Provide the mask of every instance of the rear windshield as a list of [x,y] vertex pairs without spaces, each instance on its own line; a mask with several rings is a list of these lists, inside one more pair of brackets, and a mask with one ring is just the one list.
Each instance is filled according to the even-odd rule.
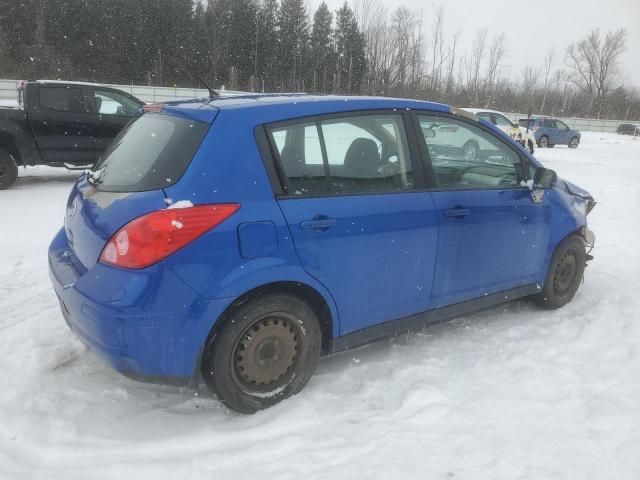
[[160,189],[175,184],[183,174],[199,147],[207,131],[209,124],[168,115],[156,114],[144,114],[120,133],[94,168],[94,182],[100,190],[119,192],[130,192]]

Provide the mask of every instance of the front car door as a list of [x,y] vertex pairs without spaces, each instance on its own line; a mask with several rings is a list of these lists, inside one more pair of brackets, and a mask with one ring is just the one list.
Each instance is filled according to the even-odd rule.
[[[434,115],[425,113],[416,115],[416,122],[424,142],[422,146],[439,223],[438,250],[433,290],[434,306],[439,307],[535,283],[544,264],[549,235],[550,210],[548,206],[534,202],[525,181],[529,178],[528,167],[515,147],[508,144],[478,123],[447,115]],[[470,158],[460,146],[471,143],[480,146],[478,154]]]
[[424,189],[424,178],[411,123],[408,137],[404,124],[409,115],[384,111],[334,115],[268,126],[267,130],[286,184],[286,194],[277,199],[290,229],[301,264],[307,272],[325,285],[332,295],[339,311],[341,335],[427,310],[431,307],[431,293],[437,249],[437,220],[431,195]]
[[569,127],[563,122],[559,120],[556,120],[556,125],[561,139],[558,143],[564,144],[568,145],[572,137],[573,133]]

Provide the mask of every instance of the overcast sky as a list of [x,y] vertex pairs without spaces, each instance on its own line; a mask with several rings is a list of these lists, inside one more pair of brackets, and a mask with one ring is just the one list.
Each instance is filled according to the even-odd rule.
[[[487,27],[491,36],[504,32],[508,41],[508,56],[506,60],[510,77],[520,79],[522,68],[527,65],[541,66],[550,47],[556,49],[556,68],[562,65],[566,48],[570,43],[585,36],[591,29],[598,28],[604,31],[626,28],[628,32],[627,49],[622,58],[621,69],[626,84],[640,87],[640,0],[514,0],[379,0],[391,11],[402,4],[423,14],[425,33],[428,37],[435,8],[444,3],[446,10],[445,17],[447,32],[451,36],[458,28],[463,32],[459,44],[466,50],[478,28]],[[332,10],[339,8],[345,0],[325,0]],[[321,0],[307,0],[311,15]]]

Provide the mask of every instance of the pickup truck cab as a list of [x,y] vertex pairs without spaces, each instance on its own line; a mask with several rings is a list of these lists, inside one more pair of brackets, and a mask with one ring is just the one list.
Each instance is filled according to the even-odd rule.
[[127,93],[110,87],[90,83],[49,81],[24,82],[18,89],[19,101],[16,106],[0,107],[0,190],[10,187],[16,181],[18,165],[44,165],[64,167],[70,169],[81,169],[93,166],[101,154],[129,121],[136,116],[143,102]]

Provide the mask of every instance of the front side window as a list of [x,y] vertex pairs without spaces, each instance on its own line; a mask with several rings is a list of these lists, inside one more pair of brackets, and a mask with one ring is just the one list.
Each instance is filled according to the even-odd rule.
[[80,113],[84,113],[84,103],[82,89],[78,87],[61,87],[40,87],[38,90],[39,103],[41,107],[52,110],[63,112]]
[[517,188],[524,179],[520,158],[517,153],[491,134],[469,123],[446,117],[420,115],[419,119],[420,127],[424,136],[438,189],[455,189],[459,190]]
[[500,126],[509,127],[513,127],[513,123],[506,117],[502,115],[498,114],[495,115],[496,121],[496,125]]
[[120,93],[106,89],[94,89],[94,99],[97,113],[103,115],[116,115],[133,117],[136,113],[140,106],[136,101]]
[[558,129],[565,130],[569,130],[569,127],[564,123],[562,121],[556,120],[556,124]]
[[287,193],[291,195],[326,194],[372,194],[413,189],[413,175],[402,115],[361,115],[327,119],[268,128],[281,165],[288,181]]

